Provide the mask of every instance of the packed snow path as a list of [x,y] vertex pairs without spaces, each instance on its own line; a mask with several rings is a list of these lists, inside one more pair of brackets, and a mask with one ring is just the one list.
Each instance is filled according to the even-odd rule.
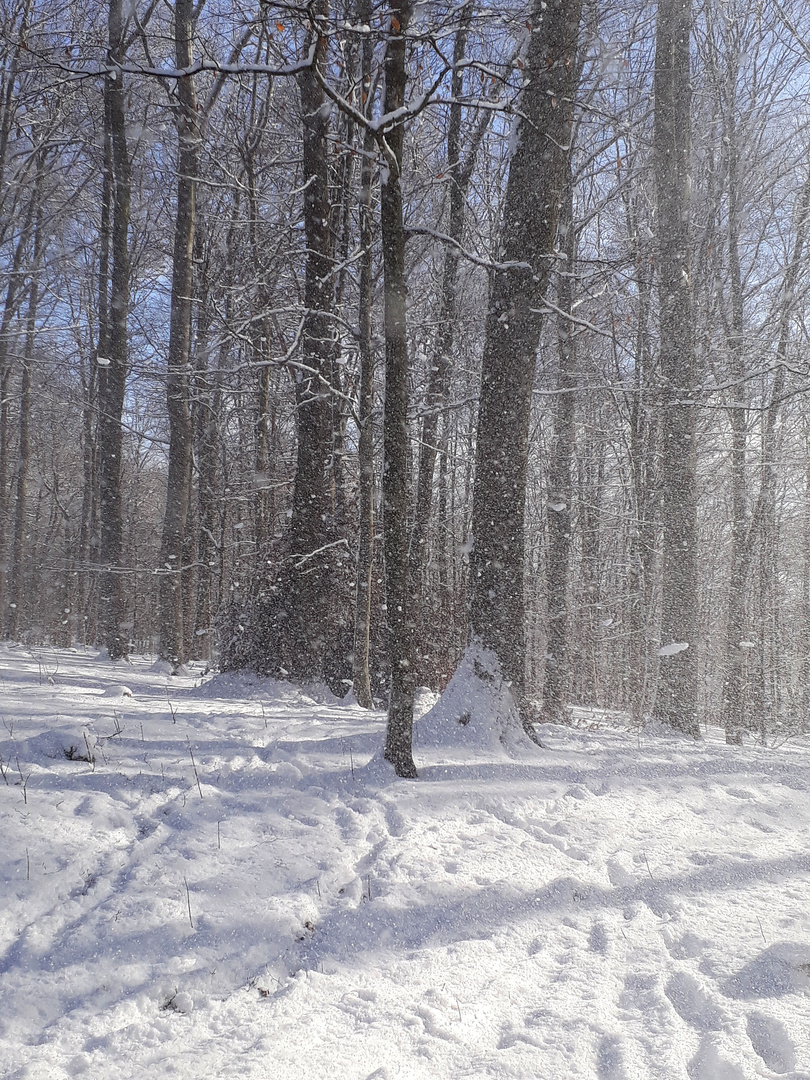
[[144,662],[115,666],[78,651],[0,650],[2,901],[0,908],[0,1077],[41,1079],[158,1077],[341,1080],[466,1077],[559,1080],[810,1078],[810,745],[799,740],[774,748],[726,748],[715,730],[701,744],[604,729],[544,728],[546,748],[519,756],[415,749],[420,781],[400,782],[371,758],[381,743],[384,718],[272,682],[165,676]]

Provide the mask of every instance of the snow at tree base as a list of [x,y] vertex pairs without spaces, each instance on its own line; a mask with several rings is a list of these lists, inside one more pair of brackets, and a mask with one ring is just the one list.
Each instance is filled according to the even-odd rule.
[[420,782],[398,781],[379,758],[385,719],[320,693],[252,677],[166,677],[145,660],[112,666],[88,652],[6,648],[0,653],[3,861],[0,912],[0,1075],[18,1080],[245,1077],[370,1079],[435,1077],[738,1080],[810,1077],[810,745],[806,736],[771,746],[726,747],[721,730],[709,727],[702,742],[627,730],[617,714],[578,712],[573,727],[543,726],[544,749],[475,736],[477,715],[460,726],[442,705],[417,723],[414,751]]

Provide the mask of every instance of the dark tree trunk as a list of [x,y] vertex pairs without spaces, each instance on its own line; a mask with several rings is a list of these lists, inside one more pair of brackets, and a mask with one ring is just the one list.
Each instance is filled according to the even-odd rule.
[[258,644],[263,653],[254,660],[258,669],[300,680],[322,678],[334,607],[334,554],[327,481],[331,455],[331,420],[329,376],[334,330],[332,316],[334,293],[332,273],[328,171],[329,112],[324,108],[325,95],[318,77],[324,69],[327,39],[322,32],[328,9],[324,0],[311,9],[312,33],[316,43],[313,67],[305,69],[299,77],[303,132],[304,228],[306,240],[305,305],[302,338],[302,363],[294,368],[297,433],[297,453],[289,537],[289,554],[275,584],[275,592],[264,612],[268,624],[260,629]]
[[[401,180],[404,126],[401,121],[385,133],[385,166],[381,187],[381,220],[384,275],[385,369],[384,448],[382,485],[387,625],[391,685],[385,751],[385,758],[392,763],[398,776],[412,778],[417,775],[412,755],[413,705],[415,686],[413,635],[414,629],[408,553],[408,359],[406,315],[405,240]],[[389,114],[404,107],[406,83],[406,34],[413,8],[410,0],[390,3],[390,25],[385,57],[385,81],[384,114]]]
[[[374,357],[372,341],[373,265],[373,224],[371,204],[375,141],[372,131],[367,128],[364,133],[363,154],[360,177],[360,271],[358,308],[360,371],[360,381],[358,397],[358,542],[353,659],[353,687],[359,706],[371,709],[373,705],[370,683],[370,649],[374,519],[374,445],[372,419],[374,384]],[[367,116],[372,116],[371,75],[373,44],[369,34],[363,40],[362,71],[362,90],[364,111]],[[370,24],[371,5],[367,1],[359,11],[360,22]]]
[[20,394],[18,448],[15,512],[13,532],[8,624],[8,636],[14,639],[18,634],[20,617],[23,601],[25,566],[24,542],[27,516],[27,488],[29,461],[30,406],[31,402],[31,373],[36,337],[36,324],[39,295],[39,275],[41,267],[42,245],[43,202],[41,197],[45,156],[42,152],[37,183],[40,196],[36,217],[32,263],[32,274],[29,292]]
[[471,578],[471,637],[495,653],[503,679],[510,687],[524,727],[532,731],[525,698],[524,562],[525,558],[524,526],[530,413],[535,362],[542,321],[541,308],[553,264],[552,258],[566,162],[570,151],[572,99],[576,89],[576,57],[581,0],[535,0],[531,18],[532,31],[524,72],[526,81],[505,197],[499,266],[492,274],[482,369],[473,500]]
[[[186,77],[177,81],[178,174],[167,377],[167,407],[169,422],[169,452],[166,503],[160,557],[159,617],[160,629],[159,656],[176,666],[185,660],[183,574],[185,570],[186,530],[189,502],[192,438],[189,396],[192,320],[193,260],[196,214],[196,187],[199,168],[200,129],[193,77]],[[178,68],[189,67],[193,58],[194,8],[192,0],[175,0],[175,57]]]
[[573,491],[571,470],[574,448],[575,393],[577,384],[574,326],[570,318],[573,308],[576,245],[573,215],[573,181],[569,160],[560,219],[560,247],[567,257],[557,278],[559,370],[549,471],[547,508],[548,548],[546,583],[548,618],[548,634],[543,692],[543,709],[546,720],[558,723],[566,721],[565,698],[567,688],[569,563],[573,522]]
[[[126,135],[125,99],[122,68],[115,66],[105,82],[105,118],[108,126],[113,188],[112,199],[110,300],[108,314],[107,355],[97,357],[100,368],[98,440],[99,560],[101,571],[99,586],[99,630],[111,661],[128,656],[129,633],[125,626],[125,581],[122,574],[123,532],[121,483],[123,444],[122,419],[128,363],[129,254],[128,241],[131,195],[130,165]],[[124,20],[121,0],[111,0],[109,16],[110,61],[116,66],[123,61]]]
[[[0,567],[5,564],[8,537],[10,432],[9,402],[12,365],[9,356],[12,333],[11,327],[24,296],[24,283],[23,258],[30,239],[35,217],[35,206],[40,194],[36,193],[30,198],[9,271],[2,319],[0,323]],[[6,572],[0,572],[0,615],[5,622],[6,613]]]
[[655,75],[654,166],[657,200],[661,394],[663,565],[661,642],[663,649],[659,670],[656,715],[662,723],[697,738],[700,734],[697,709],[698,646],[697,635],[697,549],[693,315],[691,275],[691,109],[690,58],[691,0],[661,0],[658,8]]

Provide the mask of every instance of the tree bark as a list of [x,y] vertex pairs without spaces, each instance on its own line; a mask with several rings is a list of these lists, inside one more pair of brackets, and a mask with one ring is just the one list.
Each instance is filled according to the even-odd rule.
[[700,735],[697,711],[698,644],[697,637],[697,545],[693,317],[691,276],[691,109],[690,58],[691,0],[661,0],[658,9],[656,40],[654,144],[654,169],[657,199],[662,435],[663,584],[661,641],[664,648],[681,646],[679,651],[661,655],[655,713],[660,722],[696,738]]
[[[368,709],[373,707],[370,679],[371,606],[374,545],[374,445],[372,421],[374,386],[374,356],[372,340],[373,272],[373,248],[372,187],[376,142],[372,131],[366,127],[364,134],[359,196],[360,266],[358,308],[358,344],[360,363],[360,380],[358,398],[358,543],[353,656],[353,686],[358,705]],[[363,38],[362,69],[362,102],[366,116],[373,114],[373,96],[371,92],[371,73],[373,57],[373,44],[369,34]],[[371,3],[365,0],[358,13],[361,23],[371,24]]]
[[37,189],[40,195],[36,215],[32,261],[32,275],[29,290],[20,395],[18,449],[15,510],[13,531],[9,605],[7,632],[10,638],[15,639],[19,631],[21,610],[23,606],[25,571],[24,543],[27,514],[27,488],[30,447],[29,443],[31,391],[31,374],[36,336],[36,326],[43,238],[42,234],[43,212],[42,185],[46,154],[42,151],[37,182]]
[[548,634],[543,692],[543,709],[546,720],[557,723],[566,722],[565,701],[567,685],[568,633],[568,590],[573,512],[573,491],[571,469],[574,447],[575,393],[577,384],[574,327],[570,318],[573,308],[576,244],[573,216],[573,180],[569,159],[559,226],[560,246],[566,257],[557,279],[559,370],[549,471],[547,509],[548,549],[546,572],[546,588],[548,615]]
[[501,265],[492,272],[479,404],[472,520],[473,545],[471,561],[471,637],[496,654],[503,680],[509,685],[524,728],[531,734],[532,728],[525,697],[524,531],[530,412],[536,355],[542,323],[540,312],[553,264],[552,258],[566,161],[568,157],[577,66],[576,59],[581,0],[536,0],[532,7],[530,40],[524,71],[524,88],[506,192],[499,258]]
[[[192,323],[193,259],[196,216],[196,188],[199,169],[200,129],[193,78],[189,76],[177,81],[178,172],[167,376],[167,407],[169,422],[169,449],[166,503],[160,557],[159,615],[160,625],[159,657],[177,666],[184,662],[183,586],[186,522],[188,516],[192,439],[189,393]],[[194,8],[192,0],[175,0],[175,57],[178,68],[189,67],[193,58]]]
[[[406,311],[405,242],[401,180],[404,126],[400,120],[385,133],[385,158],[381,187],[381,219],[384,280],[385,364],[384,447],[382,487],[388,645],[391,683],[385,749],[385,756],[400,777],[415,778],[417,774],[412,754],[413,708],[415,685],[413,612],[409,576],[408,541],[408,357]],[[406,34],[413,9],[412,0],[395,0],[390,5],[388,41],[386,45],[384,114],[390,114],[404,107],[406,83]]]
[[320,0],[310,9],[315,49],[314,64],[299,75],[303,133],[304,227],[306,246],[302,363],[295,373],[297,452],[289,536],[289,554],[276,583],[276,602],[270,607],[269,654],[262,662],[275,674],[286,674],[297,680],[322,678],[329,635],[329,619],[334,599],[331,593],[332,557],[327,478],[331,454],[331,416],[328,379],[334,329],[332,321],[333,293],[328,176],[328,144],[329,122],[324,93],[314,69],[321,73],[326,63],[327,38],[322,34],[328,13],[327,0]]

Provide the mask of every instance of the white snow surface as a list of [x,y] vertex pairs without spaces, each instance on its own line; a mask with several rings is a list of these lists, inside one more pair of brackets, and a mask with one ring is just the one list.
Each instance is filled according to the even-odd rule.
[[145,660],[115,665],[79,651],[0,649],[0,807],[3,847],[0,914],[0,1077],[42,1080],[163,1077],[376,1080],[453,1077],[614,1080],[737,1080],[810,1077],[810,741],[800,738],[775,747],[726,747],[717,728],[698,743],[625,730],[613,715],[590,713],[587,727],[543,727],[544,748],[483,738],[482,702],[473,703],[471,746],[429,735],[437,714],[417,724],[418,781],[398,781],[387,767],[367,767],[383,739],[384,716],[257,678],[164,674]]

